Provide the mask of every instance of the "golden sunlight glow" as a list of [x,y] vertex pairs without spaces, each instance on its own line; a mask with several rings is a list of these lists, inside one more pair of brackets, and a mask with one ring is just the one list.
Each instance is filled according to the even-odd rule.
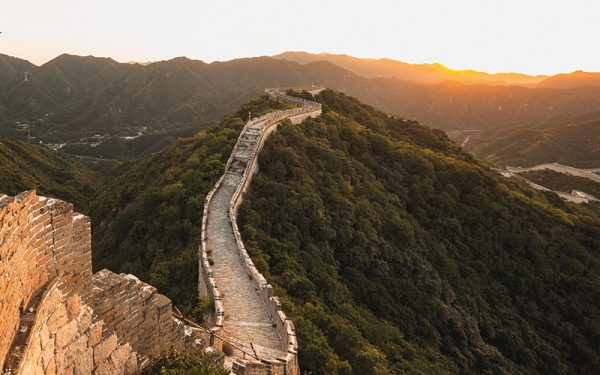
[[250,56],[271,55],[290,50],[316,52],[343,53],[360,57],[388,58],[415,63],[439,62],[456,70],[457,75],[472,74],[459,69],[471,69],[490,72],[518,72],[530,74],[552,74],[577,70],[600,71],[600,55],[595,47],[600,30],[600,2],[589,0],[556,1],[529,0],[525,1],[509,0],[405,1],[377,0],[365,2],[303,0],[292,2],[269,0],[254,2],[239,0],[205,2],[186,0],[171,2],[148,0],[87,2],[67,0],[44,1],[34,0],[28,2],[6,1],[0,16],[0,52],[42,63],[64,52],[83,55],[109,56],[121,61],[154,61],[182,55],[206,61],[223,60]]

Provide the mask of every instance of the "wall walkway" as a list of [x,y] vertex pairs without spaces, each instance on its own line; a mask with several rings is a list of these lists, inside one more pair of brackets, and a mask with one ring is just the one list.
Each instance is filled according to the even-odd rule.
[[320,116],[321,104],[288,96],[276,90],[267,90],[270,96],[282,102],[297,104],[298,108],[273,112],[249,121],[242,131],[227,164],[225,172],[206,199],[202,225],[202,237],[200,253],[200,270],[199,291],[201,296],[209,296],[214,299],[215,305],[213,332],[226,341],[235,343],[234,358],[225,364],[238,374],[299,374],[297,355],[297,343],[293,323],[287,319],[279,301],[272,293],[272,288],[258,271],[246,251],[237,226],[237,210],[257,168],[257,156],[269,134],[285,119],[297,124],[306,118]]

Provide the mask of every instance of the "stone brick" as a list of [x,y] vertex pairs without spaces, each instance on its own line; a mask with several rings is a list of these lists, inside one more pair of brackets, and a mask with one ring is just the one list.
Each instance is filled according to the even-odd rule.
[[42,350],[44,350],[48,344],[48,342],[50,339],[49,335],[48,328],[47,324],[42,324],[39,335],[40,339],[40,342]]
[[89,347],[93,347],[100,343],[102,336],[103,325],[101,321],[92,325],[89,331],[88,341],[88,345]]
[[95,372],[94,370],[94,375],[115,375],[117,371],[115,369],[110,361],[107,361],[103,362],[97,366]]
[[83,306],[77,319],[78,319],[79,322],[78,327],[78,331],[81,335],[82,334],[87,331],[90,327],[92,322],[92,309],[87,306]]
[[97,366],[104,361],[104,360],[110,356],[115,349],[117,345],[117,337],[113,334],[105,340],[100,343],[94,347],[94,362]]
[[87,344],[88,340],[87,336],[81,336],[80,338],[66,347],[65,350],[66,359],[67,363],[71,364],[75,362],[75,360],[88,350],[88,346]]
[[75,358],[74,363],[74,370],[75,368],[74,375],[86,375],[91,374],[94,366],[93,357],[93,349],[88,347],[85,351]]
[[67,366],[65,358],[65,355],[63,351],[56,351],[55,354],[54,358],[56,367],[56,373],[58,374],[62,374],[66,368]]
[[68,297],[66,301],[66,305],[67,315],[69,320],[74,319],[77,315],[78,317],[81,307],[81,299],[79,295],[75,295]]
[[68,322],[67,314],[65,306],[61,304],[58,307],[50,317],[47,322],[48,331],[51,334],[55,333],[57,330],[67,324]]
[[56,375],[56,364],[54,358],[52,358],[46,367],[45,371],[45,375]]
[[78,332],[78,325],[76,320],[72,320],[56,332],[56,340],[55,344],[58,349],[62,349],[73,341]]
[[138,364],[137,355],[134,353],[130,353],[129,358],[125,364],[124,369],[124,373],[127,375],[132,374],[136,374],[138,371]]
[[42,355],[43,362],[46,367],[50,365],[51,361],[56,366],[54,362],[55,353],[54,338],[47,340],[45,347],[43,348]]
[[127,344],[122,346],[118,348],[110,355],[110,359],[114,367],[117,369],[123,368],[125,364],[128,360],[131,352],[131,347]]

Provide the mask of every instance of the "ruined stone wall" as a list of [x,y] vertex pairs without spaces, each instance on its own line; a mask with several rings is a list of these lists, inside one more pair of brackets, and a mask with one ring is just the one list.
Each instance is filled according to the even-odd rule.
[[24,192],[13,198],[4,196],[0,200],[0,332],[0,369],[3,365],[7,353],[20,319],[20,309],[28,305],[31,296],[50,280],[55,280],[66,295],[79,294],[87,299],[87,291],[91,290],[91,236],[89,219],[82,215],[74,215],[72,205],[65,202],[38,196],[33,192]]
[[28,337],[24,352],[15,373],[20,374],[113,374],[117,373],[128,374],[135,374],[138,370],[138,359],[136,354],[128,343],[120,344],[117,335],[106,332],[103,321],[93,322],[93,309],[83,303],[77,293],[67,298],[58,288],[54,282],[51,287],[46,290],[38,307],[34,322],[27,328],[31,331]]
[[115,332],[121,341],[129,343],[137,353],[145,357],[158,355],[163,351],[171,346],[179,350],[191,350],[204,345],[184,323],[173,317],[171,301],[163,295],[159,294],[155,288],[141,281],[132,275],[117,274],[105,269],[94,274],[93,279],[94,285],[93,296],[95,316],[95,320],[102,320],[106,325],[108,329]]
[[38,196],[33,192],[24,192],[15,197],[0,195],[0,369],[9,370],[11,374],[91,374],[134,373],[148,358],[172,347],[188,350],[199,349],[203,344],[191,330],[173,316],[171,300],[157,293],[156,289],[130,275],[118,275],[106,270],[92,276],[91,249],[91,231],[89,218],[73,211],[73,205],[62,201]]

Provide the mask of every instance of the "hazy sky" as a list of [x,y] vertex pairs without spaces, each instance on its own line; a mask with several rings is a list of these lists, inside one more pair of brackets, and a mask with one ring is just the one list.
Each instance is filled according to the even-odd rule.
[[21,57],[40,64],[64,52],[82,55],[109,56],[119,61],[153,61],[181,56],[210,61],[252,56],[270,55],[289,50],[302,50],[313,52],[344,53],[361,57],[387,57],[408,62],[438,62],[455,69],[470,68],[492,72],[515,71],[533,74],[568,72],[575,70],[600,71],[600,1],[596,0],[450,0],[446,1],[420,0],[408,1],[302,0],[172,0],[168,1],[148,0],[2,0],[0,7],[0,53]]

